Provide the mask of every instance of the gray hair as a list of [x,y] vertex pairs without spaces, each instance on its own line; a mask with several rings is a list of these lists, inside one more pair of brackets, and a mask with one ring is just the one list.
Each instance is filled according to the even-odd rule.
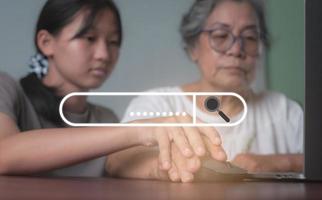
[[[184,15],[181,22],[180,31],[181,35],[184,45],[185,50],[188,51],[194,47],[199,36],[202,31],[209,16],[212,12],[220,3],[229,0],[195,0],[189,11]],[[269,35],[266,23],[264,10],[263,1],[261,0],[230,0],[228,1],[241,2],[246,2],[250,4],[253,8],[258,19],[259,23],[260,34],[260,38],[266,48],[270,47]]]

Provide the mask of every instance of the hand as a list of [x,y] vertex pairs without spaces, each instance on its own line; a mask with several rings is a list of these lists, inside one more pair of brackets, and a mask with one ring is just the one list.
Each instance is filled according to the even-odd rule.
[[[200,169],[201,165],[201,160],[202,158],[195,155],[189,158],[184,157],[174,143],[171,144],[171,149],[172,163],[171,168],[167,171],[164,172],[167,173],[169,179],[174,182],[180,182],[178,181],[187,182],[192,182],[194,179],[194,174]],[[226,160],[226,155],[221,145],[217,145],[211,144],[211,143],[208,138],[204,137],[203,138],[203,139],[212,158],[217,160],[224,161]]]
[[[192,157],[188,158],[182,155],[182,154],[177,147],[173,142],[171,146],[171,151],[172,161],[171,168],[168,170],[164,170],[165,173],[171,181],[176,182],[182,181],[183,182],[192,182],[194,178],[194,173],[200,168],[201,164],[200,158],[198,156],[194,155]],[[161,167],[160,170],[163,170]]]
[[233,159],[232,163],[250,172],[280,172],[293,171],[292,168],[291,164],[290,159],[292,156],[284,155],[266,155],[246,154],[239,154]]
[[[150,127],[141,127],[139,130],[141,138],[140,141],[146,146],[158,145],[160,150],[159,158],[161,165],[162,169],[167,170],[171,169],[171,163],[172,163],[170,154],[171,150],[171,142],[174,142],[181,153],[184,157],[188,158],[194,155],[199,156],[204,156],[206,153],[206,149],[211,153],[214,149],[209,149],[209,145],[204,143],[202,136],[206,137],[209,144],[215,145],[221,145],[221,141],[220,137],[217,131],[212,127]],[[172,117],[138,120],[132,123],[191,123],[192,119],[189,115],[184,117]],[[221,148],[224,158],[226,155]]]

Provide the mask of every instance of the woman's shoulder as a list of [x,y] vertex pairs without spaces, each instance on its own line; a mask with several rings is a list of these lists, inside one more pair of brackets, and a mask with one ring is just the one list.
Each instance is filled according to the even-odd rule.
[[[303,130],[303,110],[299,104],[295,101],[289,98],[284,94],[277,92],[268,91],[257,95],[255,103],[249,106],[253,108],[252,110],[250,109],[253,114],[256,125],[256,131],[257,137],[256,141],[264,146],[267,145],[272,144],[268,153],[295,153],[302,152]],[[266,145],[265,143],[261,141],[265,141]]]
[[[144,106],[148,106],[146,104],[148,101],[150,106],[151,106],[155,104],[157,106],[161,106],[161,104],[167,104],[168,101],[177,96],[173,95],[166,96],[162,95],[158,95],[157,93],[178,93],[182,92],[182,91],[179,86],[171,86],[167,87],[162,87],[150,89],[142,92],[142,94],[148,94],[146,95],[139,95],[132,99],[131,104],[132,105],[138,106],[144,104]],[[151,93],[151,95],[147,95],[150,93]]]
[[156,93],[177,93],[182,92],[182,91],[179,86],[176,86],[172,87],[163,87],[155,88],[143,91],[142,94],[147,94],[151,93],[151,95],[138,95],[134,98],[132,99],[131,104],[139,104],[144,103],[147,101],[149,101],[149,103],[163,101],[168,98],[170,97],[168,96],[163,96],[155,94]]
[[280,92],[274,91],[267,91],[257,94],[258,97],[262,99],[263,102],[274,105],[287,104],[298,105],[298,103],[292,99],[288,97],[284,94]]
[[300,105],[295,100],[291,99],[284,94],[279,92],[273,91],[266,91],[261,93],[253,95],[255,96],[254,101],[252,101],[255,107],[258,107],[263,109],[267,109],[272,112],[287,115],[287,117],[291,117],[288,115],[296,114],[294,115],[299,115],[303,113],[303,111]]

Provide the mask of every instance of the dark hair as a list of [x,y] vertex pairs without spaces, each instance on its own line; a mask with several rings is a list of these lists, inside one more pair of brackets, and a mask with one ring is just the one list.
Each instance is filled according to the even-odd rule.
[[270,40],[266,22],[264,9],[262,0],[195,0],[189,11],[184,15],[181,22],[180,31],[184,45],[185,50],[189,50],[195,46],[197,40],[205,25],[206,21],[214,9],[221,3],[227,1],[240,2],[244,2],[248,3],[252,6],[259,21],[260,38],[267,49],[270,47]]
[[89,12],[84,22],[82,27],[79,31],[74,37],[75,38],[81,37],[85,34],[92,28],[96,18],[99,13],[104,10],[109,9],[114,13],[116,18],[120,39],[120,43],[121,45],[123,35],[122,30],[122,26],[120,14],[118,9],[115,4],[112,0],[48,0],[44,6],[39,16],[36,28],[34,39],[35,44],[37,51],[41,53],[37,45],[37,35],[40,30],[47,30],[51,34],[55,36],[58,35],[63,28],[74,20],[74,18],[79,11],[84,10],[89,11]]
[[[47,0],[40,13],[36,27],[34,39],[36,50],[37,48],[38,53],[42,53],[37,44],[37,35],[40,30],[46,30],[55,37],[61,32],[64,27],[73,22],[77,14],[81,11],[88,11],[88,13],[84,20],[82,27],[74,37],[75,38],[81,37],[93,28],[97,16],[103,11],[107,9],[111,10],[114,14],[116,18],[119,35],[119,45],[121,45],[123,36],[121,19],[119,11],[113,0]],[[56,96],[53,88],[49,88],[42,84],[41,80],[38,79],[36,75],[32,73],[21,79],[20,81],[25,93],[29,98],[38,114],[49,120],[58,124],[63,123],[60,118],[58,109],[61,98]]]

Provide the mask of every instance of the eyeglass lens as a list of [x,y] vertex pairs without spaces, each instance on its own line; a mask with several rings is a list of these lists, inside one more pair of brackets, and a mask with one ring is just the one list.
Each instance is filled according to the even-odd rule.
[[258,53],[258,48],[259,44],[258,39],[258,34],[254,31],[247,31],[243,32],[240,36],[237,37],[233,35],[230,31],[217,29],[218,30],[209,31],[210,41],[212,48],[216,51],[223,53],[227,52],[235,43],[236,42],[240,42],[243,51],[247,54],[252,56],[256,56]]

